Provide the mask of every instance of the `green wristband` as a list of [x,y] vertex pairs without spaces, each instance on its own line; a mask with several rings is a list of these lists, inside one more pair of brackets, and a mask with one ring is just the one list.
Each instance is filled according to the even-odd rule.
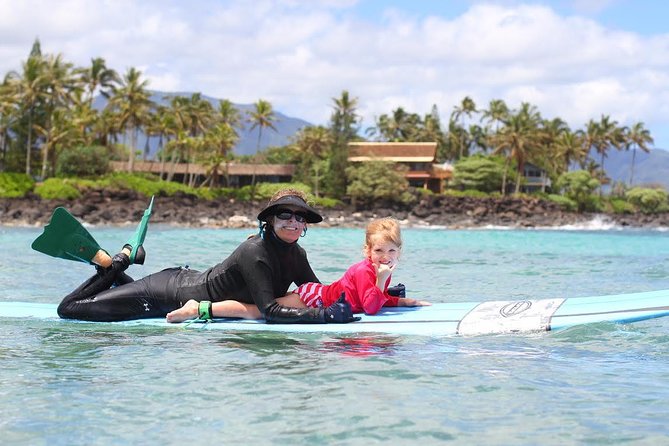
[[198,318],[201,320],[212,320],[212,302],[210,301],[201,301],[200,303],[199,301],[198,312]]

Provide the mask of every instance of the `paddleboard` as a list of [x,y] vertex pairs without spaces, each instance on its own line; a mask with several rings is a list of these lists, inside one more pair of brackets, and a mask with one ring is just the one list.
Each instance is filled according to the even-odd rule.
[[171,324],[162,319],[143,319],[131,321],[106,323],[84,322],[60,319],[56,312],[57,304],[21,302],[16,301],[0,302],[0,318],[29,318],[61,321],[65,323],[81,323],[126,326],[184,327],[190,329],[237,331],[263,331],[305,333],[373,333],[435,336],[452,335],[473,335],[535,332],[564,329],[572,326],[600,322],[628,323],[669,315],[669,290],[591,297],[449,303],[438,303],[425,307],[384,307],[377,315],[370,316],[362,314],[360,321],[348,324],[268,324],[262,321],[231,319],[217,319],[211,322],[199,322]]

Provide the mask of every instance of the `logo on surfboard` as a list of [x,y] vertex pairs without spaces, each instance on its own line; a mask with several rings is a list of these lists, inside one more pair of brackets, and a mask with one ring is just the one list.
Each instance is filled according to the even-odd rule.
[[524,301],[520,301],[512,302],[504,306],[499,310],[500,314],[504,317],[511,317],[515,315],[519,314],[527,310],[532,307],[532,302],[526,300]]

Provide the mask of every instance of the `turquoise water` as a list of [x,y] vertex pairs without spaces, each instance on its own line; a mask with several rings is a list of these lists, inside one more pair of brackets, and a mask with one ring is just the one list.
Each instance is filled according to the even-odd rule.
[[[669,444],[669,317],[627,325],[598,324],[539,334],[472,337],[345,336],[256,333],[226,333],[169,328],[108,327],[97,324],[5,319],[0,321],[0,438],[3,444],[50,445],[131,444],[331,444],[362,445],[391,442],[395,444]],[[404,229],[405,248],[393,281],[406,283],[410,295],[435,302],[528,298],[571,297],[669,289],[669,233],[657,231],[522,231],[480,230],[456,231]],[[50,258],[27,248],[42,229],[0,227],[0,301],[56,302],[92,271],[87,265]],[[135,277],[181,263],[202,269],[225,257],[251,231],[186,229],[152,226],[146,241],[147,265],[131,267]],[[302,242],[321,281],[332,281],[361,256],[362,230],[312,228]],[[133,228],[91,228],[101,245],[110,249],[126,240]]]

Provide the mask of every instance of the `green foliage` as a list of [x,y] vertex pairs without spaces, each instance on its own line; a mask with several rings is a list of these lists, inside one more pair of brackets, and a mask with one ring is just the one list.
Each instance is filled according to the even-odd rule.
[[654,213],[666,211],[669,207],[667,200],[667,192],[661,189],[655,189],[636,187],[626,192],[626,197],[628,201],[636,206],[642,213]]
[[578,209],[577,203],[573,200],[564,196],[560,195],[552,194],[548,194],[545,198],[550,201],[556,203],[564,210],[572,212]]
[[619,198],[611,198],[608,203],[606,207],[606,211],[616,214],[633,214],[636,210],[635,206],[627,201],[623,199]]
[[403,169],[396,169],[394,163],[379,161],[371,161],[352,166],[346,168],[346,174],[348,181],[347,194],[351,197],[353,204],[363,203],[364,204],[370,204],[376,201],[381,200],[391,203],[408,204],[415,199],[408,191],[408,183],[403,174]]
[[487,192],[497,191],[501,190],[504,173],[504,161],[495,157],[488,157],[480,155],[476,155],[468,157],[462,158],[454,165],[453,186],[463,189],[469,189]]
[[81,195],[80,191],[76,188],[71,180],[59,178],[50,178],[35,187],[35,193],[44,199],[61,199],[70,200],[79,198]]
[[329,208],[333,208],[342,204],[341,201],[333,198],[323,197],[318,197],[313,199],[314,204],[318,208],[323,208],[327,209]]
[[300,159],[300,155],[298,151],[292,146],[288,145],[289,146],[277,147],[271,147],[262,152],[264,156],[264,161],[270,164],[297,164]]
[[63,150],[58,159],[56,166],[56,175],[59,177],[70,177],[74,176],[85,177],[91,177],[103,175],[109,171],[110,152],[107,148],[100,146],[94,146],[88,147],[82,146],[78,146]]
[[209,189],[203,188],[197,189],[178,183],[160,180],[160,178],[155,175],[147,173],[133,173],[117,172],[107,176],[97,183],[99,186],[118,190],[133,190],[147,197],[154,195],[172,196],[181,193],[209,200],[216,198],[217,195]]
[[565,196],[573,201],[577,204],[577,211],[582,212],[588,210],[598,210],[601,206],[596,197],[592,197],[592,193],[600,186],[600,182],[596,179],[592,177],[589,171],[579,170],[562,174],[557,180],[555,185],[557,189],[563,191]]
[[0,173],[0,197],[5,198],[16,198],[24,196],[34,188],[34,182],[28,175],[20,173]]

